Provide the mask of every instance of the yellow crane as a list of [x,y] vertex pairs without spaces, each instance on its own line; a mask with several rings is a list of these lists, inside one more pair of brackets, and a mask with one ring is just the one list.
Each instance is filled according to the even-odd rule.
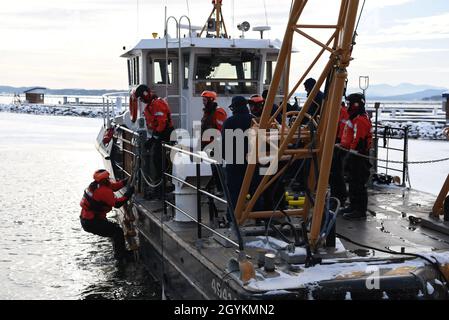
[[[308,2],[307,0],[293,0],[291,9],[281,49],[260,120],[255,122],[254,127],[260,130],[268,130],[274,127],[278,128],[280,137],[277,155],[278,160],[289,161],[273,175],[265,175],[250,199],[246,199],[257,164],[252,163],[248,165],[235,210],[236,217],[240,225],[249,219],[290,216],[301,216],[306,220],[311,219],[311,227],[310,238],[312,247],[316,247],[323,215],[334,146],[338,123],[341,102],[348,74],[347,69],[350,63],[354,42],[359,0],[341,0],[340,7],[336,21],[326,24],[302,24],[301,17]],[[303,208],[284,211],[277,210],[261,212],[253,210],[255,204],[265,190],[271,185],[290,167],[294,160],[313,158],[317,159],[312,166],[308,178],[308,188],[313,195],[313,200],[307,196]],[[301,75],[290,73],[293,37],[298,34],[322,48],[317,56]],[[306,78],[312,69],[323,56],[325,52],[329,54],[328,60],[306,102],[300,111],[287,113],[287,103],[299,86]],[[320,88],[326,82],[326,95],[321,108],[320,117],[315,118],[307,112]],[[308,130],[298,130],[305,117],[310,118],[316,125],[315,142],[314,146]],[[273,104],[283,76],[285,76],[284,90],[285,94],[282,103],[276,112],[272,115]],[[312,36],[308,31],[313,29],[327,29],[332,31],[332,35],[326,40],[322,41]],[[305,146],[292,150],[289,146],[294,145],[297,139],[302,139]],[[281,111],[283,120],[279,124],[275,119]],[[296,78],[296,83],[289,92],[289,84]],[[287,116],[295,116],[295,120],[288,123]],[[256,143],[266,143],[265,139],[258,139]],[[273,161],[270,165],[276,165]]]

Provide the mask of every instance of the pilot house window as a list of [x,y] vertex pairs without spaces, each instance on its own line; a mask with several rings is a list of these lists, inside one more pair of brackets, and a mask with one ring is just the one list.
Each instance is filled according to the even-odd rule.
[[128,79],[129,85],[138,85],[140,80],[140,74],[139,57],[135,57],[128,59],[127,68],[128,66]]
[[252,94],[257,93],[257,85],[259,80],[260,58],[256,54],[242,52],[231,56],[199,56],[197,60],[195,76],[195,90],[196,94],[200,94],[204,90],[213,90],[220,94]]
[[154,84],[172,84],[173,82],[173,62],[172,60],[168,60],[168,68],[165,58],[164,60],[160,59],[162,60],[154,60],[153,65],[154,70],[154,74],[153,76]]

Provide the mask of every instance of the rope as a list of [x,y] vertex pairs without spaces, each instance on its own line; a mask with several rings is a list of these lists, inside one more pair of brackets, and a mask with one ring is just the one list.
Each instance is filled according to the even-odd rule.
[[152,188],[156,188],[160,186],[162,183],[162,179],[158,182],[155,184],[154,184],[147,180],[147,178],[146,178],[144,173],[142,169],[140,169],[141,174],[143,179],[144,179],[145,183]]
[[427,257],[419,254],[397,252],[390,249],[387,250],[383,249],[377,248],[360,243],[357,242],[351,239],[340,234],[336,233],[336,236],[351,243],[360,247],[385,253],[390,254],[408,256],[422,259],[426,261],[431,265],[444,281],[445,283],[446,288],[448,288],[448,280],[445,275],[441,270],[440,268],[440,264],[436,258],[432,256],[431,257],[436,260],[434,261],[433,261]]
[[[432,160],[414,161],[409,161],[405,162],[403,161],[387,160],[365,155],[359,153],[355,153],[351,152],[353,154],[356,156],[370,160],[374,160],[382,162],[398,164],[412,164],[410,165],[417,164],[430,164],[442,162],[449,161],[449,157],[447,158],[436,159]],[[339,145],[334,146],[339,149],[348,152],[351,150],[342,147]]]

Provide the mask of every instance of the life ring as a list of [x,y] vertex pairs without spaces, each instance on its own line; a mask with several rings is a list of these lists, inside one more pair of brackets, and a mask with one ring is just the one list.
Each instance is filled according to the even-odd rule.
[[114,129],[113,127],[109,127],[104,133],[103,139],[102,141],[105,146],[112,140],[114,133]]
[[134,122],[137,120],[138,110],[138,99],[133,92],[130,97],[129,105],[130,115],[131,121]]

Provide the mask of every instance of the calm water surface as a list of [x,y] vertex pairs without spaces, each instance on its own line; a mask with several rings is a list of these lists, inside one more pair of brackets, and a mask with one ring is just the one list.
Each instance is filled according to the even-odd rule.
[[158,299],[160,291],[157,284],[144,271],[142,266],[137,263],[122,267],[116,266],[110,240],[86,233],[81,229],[78,218],[80,210],[79,203],[83,190],[90,181],[93,170],[102,167],[102,162],[93,144],[103,120],[95,119],[0,113],[0,189],[0,299]]

